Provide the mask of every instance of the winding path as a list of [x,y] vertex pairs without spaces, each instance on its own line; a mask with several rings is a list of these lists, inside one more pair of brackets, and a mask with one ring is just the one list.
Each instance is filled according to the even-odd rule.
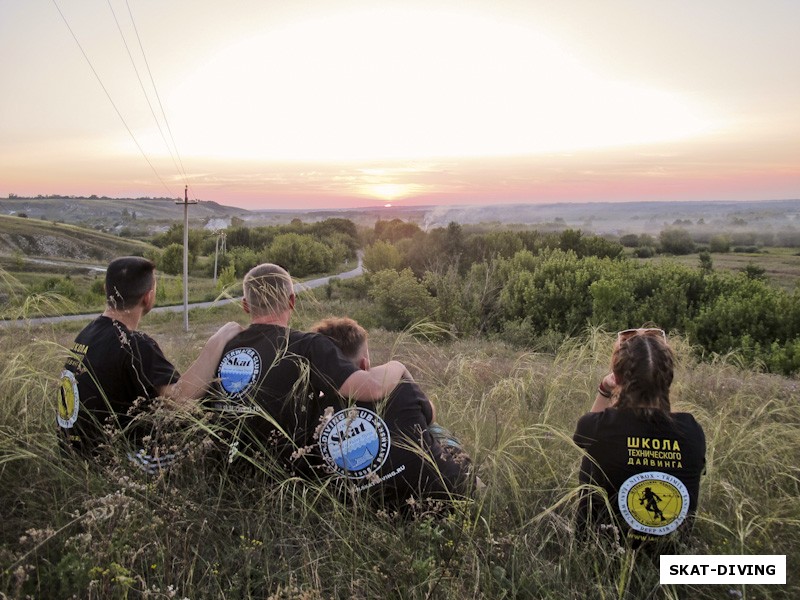
[[[16,326],[27,326],[45,324],[51,324],[70,321],[80,321],[94,319],[99,314],[95,313],[19,319],[13,320],[0,320],[0,329]],[[363,274],[363,266],[360,253],[358,263],[355,269],[335,275],[295,283],[294,288],[297,293],[306,291],[326,285],[334,278],[341,279],[348,279],[357,277]],[[240,300],[240,298],[227,298],[212,301],[189,303],[189,309],[203,309],[221,305]],[[184,308],[183,304],[178,305],[156,306],[151,312],[155,313],[164,312],[182,312]]]

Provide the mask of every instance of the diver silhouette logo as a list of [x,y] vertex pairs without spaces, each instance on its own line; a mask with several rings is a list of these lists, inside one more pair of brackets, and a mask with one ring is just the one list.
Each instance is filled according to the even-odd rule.
[[66,369],[62,371],[60,383],[58,390],[57,409],[57,421],[59,426],[63,428],[72,428],[77,420],[79,409],[79,396],[76,378],[73,372]]
[[650,487],[645,487],[645,489],[641,496],[639,501],[640,505],[644,505],[646,510],[653,513],[654,518],[660,518],[661,521],[666,521],[663,512],[658,507],[658,503],[662,501],[660,497],[652,491]]
[[689,495],[686,486],[677,477],[661,472],[651,471],[632,476],[621,485],[618,500],[620,512],[628,525],[636,531],[653,535],[666,535],[676,530],[684,521],[688,513],[689,503]]

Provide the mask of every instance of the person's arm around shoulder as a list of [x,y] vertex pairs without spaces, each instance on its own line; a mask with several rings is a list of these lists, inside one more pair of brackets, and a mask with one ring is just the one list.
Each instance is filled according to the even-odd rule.
[[349,398],[359,401],[378,401],[388,396],[401,380],[414,381],[404,365],[398,361],[391,361],[382,365],[374,366],[367,370],[360,370],[351,374],[340,387],[339,392],[344,398]]
[[163,387],[159,390],[159,395],[174,400],[191,400],[199,398],[206,390],[214,376],[225,345],[243,330],[242,326],[235,322],[228,322],[209,338],[198,357],[177,382]]

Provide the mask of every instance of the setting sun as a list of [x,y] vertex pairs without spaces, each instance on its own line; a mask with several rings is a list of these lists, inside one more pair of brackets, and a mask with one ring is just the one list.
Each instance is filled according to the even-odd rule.
[[386,184],[371,184],[365,185],[361,188],[366,195],[383,200],[395,200],[400,198],[407,197],[413,194],[417,186],[410,184],[384,183]]
[[800,17],[800,3],[710,3],[601,3],[587,0],[559,3],[477,0],[473,2],[406,0],[280,2],[187,0],[165,3],[110,1],[102,12],[92,3],[0,2],[0,48],[12,59],[0,63],[0,73],[10,93],[0,97],[0,171],[0,194],[82,194],[181,197],[185,185],[193,197],[249,208],[359,206],[401,201],[407,204],[790,198],[798,194],[800,142],[800,78],[795,76],[800,43],[794,27]]

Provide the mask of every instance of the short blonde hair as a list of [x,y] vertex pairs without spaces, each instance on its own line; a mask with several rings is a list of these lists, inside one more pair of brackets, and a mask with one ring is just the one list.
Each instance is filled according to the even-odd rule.
[[250,312],[255,316],[261,316],[279,313],[290,308],[290,299],[293,293],[293,286],[291,278],[288,272],[280,266],[269,263],[264,263],[253,268],[244,276],[243,287],[244,296],[250,308]]

